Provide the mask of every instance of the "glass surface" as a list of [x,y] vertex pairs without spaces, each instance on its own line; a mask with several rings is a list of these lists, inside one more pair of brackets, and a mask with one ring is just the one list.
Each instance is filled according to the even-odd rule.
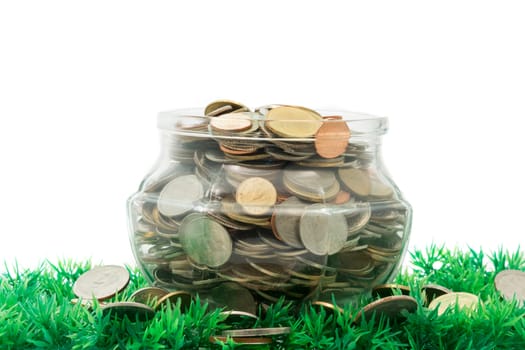
[[[257,303],[270,304],[282,297],[293,301],[334,299],[343,304],[392,279],[397,272],[408,244],[412,211],[383,165],[380,154],[380,139],[387,129],[387,119],[349,112],[319,110],[322,120],[312,127],[308,121],[280,120],[278,124],[265,119],[264,113],[245,113],[241,121],[218,123],[217,117],[199,116],[199,109],[161,112],[158,117],[162,148],[160,156],[151,171],[128,201],[130,240],[134,255],[147,280],[153,285],[197,293],[213,305],[247,311]],[[303,130],[317,130],[314,135],[300,135]],[[343,137],[349,128],[350,137]],[[290,133],[288,137],[277,132]]]

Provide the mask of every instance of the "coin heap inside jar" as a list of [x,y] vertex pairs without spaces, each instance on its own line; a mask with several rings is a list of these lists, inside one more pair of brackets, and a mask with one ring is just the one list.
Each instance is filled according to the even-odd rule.
[[410,210],[393,184],[376,167],[375,145],[352,137],[348,123],[339,116],[324,116],[309,108],[284,105],[268,105],[252,111],[242,104],[226,100],[212,102],[206,107],[202,116],[186,116],[175,120],[169,146],[169,161],[143,182],[139,193],[130,199],[130,216],[132,220],[132,243],[135,254],[146,276],[154,285],[198,293],[212,302],[238,310],[257,303],[273,303],[283,296],[289,300],[330,299],[334,293],[338,296],[357,295],[387,281],[395,271],[403,253],[410,220]]

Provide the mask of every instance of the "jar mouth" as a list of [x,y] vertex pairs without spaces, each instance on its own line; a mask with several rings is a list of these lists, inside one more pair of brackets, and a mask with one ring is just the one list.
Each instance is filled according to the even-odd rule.
[[[266,137],[260,129],[264,130],[266,126],[270,126],[271,121],[267,120],[263,114],[252,112],[243,112],[251,121],[252,125],[241,132],[234,130],[218,130],[213,128],[210,123],[218,117],[204,115],[202,108],[189,108],[185,109],[180,109],[164,111],[158,113],[157,120],[157,127],[162,131],[184,136],[225,138],[246,139],[263,139],[272,137]],[[313,121],[280,119],[278,123],[284,124],[292,126],[301,124],[302,127],[307,129],[314,124],[343,122],[347,125],[351,132],[352,137],[367,137],[380,136],[386,133],[388,129],[388,118],[376,116],[364,113],[340,110],[320,109],[316,109],[322,118],[321,121]],[[308,135],[304,135],[289,137],[286,135],[281,135],[280,140],[301,141],[311,141],[315,138],[314,135]],[[258,125],[257,132],[249,132],[254,123]],[[226,119],[229,117],[223,115],[222,118]],[[231,113],[230,116],[240,113]]]

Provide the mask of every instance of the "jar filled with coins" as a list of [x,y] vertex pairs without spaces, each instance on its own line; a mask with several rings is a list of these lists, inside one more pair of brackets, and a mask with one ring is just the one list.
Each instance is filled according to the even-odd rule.
[[381,137],[387,130],[387,118],[347,112],[314,110],[304,107],[285,105],[268,105],[253,109],[237,102],[221,100],[211,103],[203,109],[179,110],[159,113],[158,120],[162,148],[157,162],[128,201],[130,240],[134,255],[147,280],[153,285],[197,294],[212,305],[254,313],[257,305],[269,305],[283,298],[290,301],[325,300],[347,303],[392,279],[401,264],[408,242],[413,211],[385,170],[381,156]]

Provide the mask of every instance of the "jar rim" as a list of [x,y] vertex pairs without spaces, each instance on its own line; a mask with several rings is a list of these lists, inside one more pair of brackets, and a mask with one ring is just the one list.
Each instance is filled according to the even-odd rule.
[[[217,117],[207,116],[203,114],[203,108],[186,108],[182,109],[167,110],[159,112],[157,118],[157,126],[160,130],[180,135],[203,137],[217,136],[208,131],[208,128],[204,129],[191,126],[206,125],[212,119]],[[359,136],[363,137],[368,136],[379,136],[385,134],[388,129],[388,117],[382,117],[359,112],[355,112],[343,110],[319,109],[315,109],[322,117],[337,116],[342,118],[336,120],[346,122],[352,133],[353,137]],[[327,119],[322,122],[331,122],[332,120]],[[286,120],[281,120],[281,122],[286,122]],[[298,141],[295,137],[293,140]],[[247,137],[252,139],[255,137]],[[265,119],[258,119],[263,121]]]

